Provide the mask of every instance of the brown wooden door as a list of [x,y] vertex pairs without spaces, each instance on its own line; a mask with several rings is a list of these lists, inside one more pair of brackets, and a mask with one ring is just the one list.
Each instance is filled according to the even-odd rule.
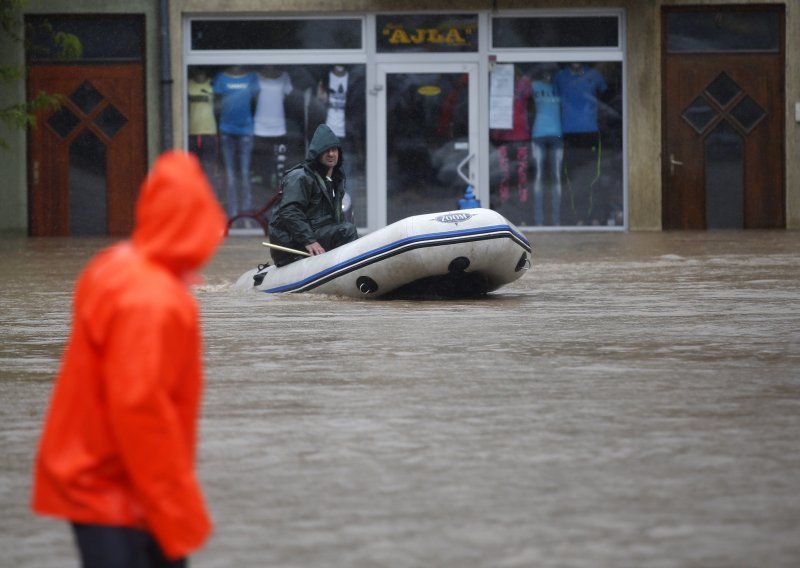
[[663,145],[662,149],[663,225],[665,229],[752,228],[785,228],[784,191],[784,118],[783,57],[775,53],[687,54],[664,53]]
[[136,196],[147,169],[145,134],[144,83],[141,63],[127,64],[58,66],[34,66],[29,69],[28,93],[43,91],[65,95],[65,100],[59,110],[42,113],[37,119],[37,127],[31,129],[29,135],[29,233],[34,236],[62,236],[79,234],[102,235],[128,235],[132,229]]

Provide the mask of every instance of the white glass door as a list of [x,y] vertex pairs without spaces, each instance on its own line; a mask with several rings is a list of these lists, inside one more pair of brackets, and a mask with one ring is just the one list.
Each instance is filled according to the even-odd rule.
[[388,224],[408,216],[456,209],[467,185],[478,179],[477,168],[478,133],[477,63],[393,63],[377,65],[378,124],[378,201],[383,201],[384,222]]

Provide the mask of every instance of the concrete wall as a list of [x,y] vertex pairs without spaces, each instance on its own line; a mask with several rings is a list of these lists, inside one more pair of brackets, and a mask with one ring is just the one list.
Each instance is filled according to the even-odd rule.
[[787,56],[786,67],[786,167],[786,186],[787,228],[800,229],[800,158],[800,124],[795,119],[795,103],[800,102],[800,51],[797,47],[800,43],[800,3],[789,1],[786,6],[786,34]]
[[[8,127],[0,122],[0,134],[10,148],[0,148],[0,205],[0,233],[25,233],[27,225],[27,201],[25,163],[25,148],[26,140],[24,131]],[[3,35],[0,39],[0,64],[19,67],[24,64],[23,52],[15,43],[11,42]],[[24,85],[8,88],[4,85],[0,92],[0,107],[4,108],[22,101],[24,96]]]

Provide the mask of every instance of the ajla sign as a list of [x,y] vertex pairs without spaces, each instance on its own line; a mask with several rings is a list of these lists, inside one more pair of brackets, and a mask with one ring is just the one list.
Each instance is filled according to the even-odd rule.
[[388,36],[388,43],[392,45],[435,45],[462,46],[469,45],[466,36],[470,30],[462,30],[456,27],[451,27],[446,29],[432,28],[415,28],[410,32],[401,24],[397,25],[387,25],[383,32],[384,36]]
[[378,16],[378,52],[406,52],[413,51],[448,52],[477,51],[477,15],[394,15]]

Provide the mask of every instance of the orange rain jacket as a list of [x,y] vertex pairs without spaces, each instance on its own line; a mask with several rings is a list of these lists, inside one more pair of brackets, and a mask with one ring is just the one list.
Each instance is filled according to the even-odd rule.
[[36,459],[32,508],[37,512],[76,522],[140,528],[154,535],[168,558],[182,558],[202,545],[210,533],[211,523],[194,470],[197,427],[202,384],[202,347],[197,304],[187,284],[190,274],[210,259],[223,237],[225,217],[195,157],[183,152],[171,150],[160,157],[144,182],[136,206],[136,225],[131,239],[104,250],[89,263],[76,283],[72,330],[59,370]]

